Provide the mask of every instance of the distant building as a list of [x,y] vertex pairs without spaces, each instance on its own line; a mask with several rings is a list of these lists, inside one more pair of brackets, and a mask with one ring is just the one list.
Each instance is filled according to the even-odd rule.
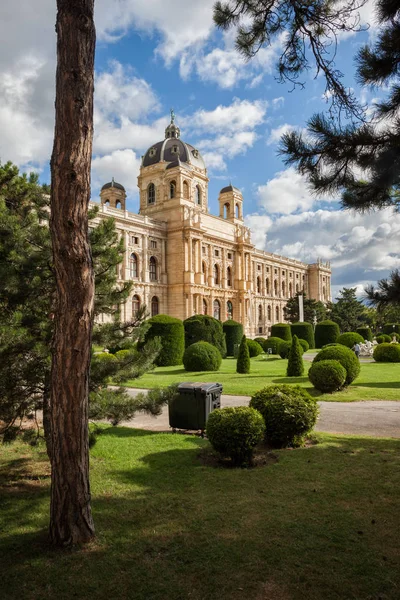
[[199,150],[180,139],[180,131],[172,115],[171,122],[165,132],[165,139],[152,145],[143,156],[138,183],[140,194],[140,215],[126,211],[126,194],[123,186],[113,181],[104,185],[100,191],[101,208],[97,219],[110,216],[115,218],[117,228],[125,240],[126,254],[120,269],[120,279],[134,281],[132,295],[122,309],[122,318],[128,320],[144,303],[152,316],[162,312],[181,319],[200,313],[211,315],[222,321],[232,318],[243,323],[247,336],[268,335],[272,324],[284,321],[283,308],[289,298],[303,289],[308,297],[325,302],[331,300],[331,271],[329,263],[317,262],[311,265],[256,249],[251,241],[251,231],[243,222],[243,198],[239,189],[230,185],[221,189],[219,196],[219,217],[208,213],[208,180],[206,167]]

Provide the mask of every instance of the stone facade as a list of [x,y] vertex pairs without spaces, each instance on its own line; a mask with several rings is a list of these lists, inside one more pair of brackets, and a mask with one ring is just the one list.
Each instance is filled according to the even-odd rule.
[[219,217],[208,213],[208,182],[207,171],[199,151],[192,146],[181,141],[179,129],[172,118],[163,141],[152,146],[143,157],[138,182],[140,198],[140,215],[126,211],[126,195],[123,186],[113,181],[104,185],[100,193],[101,205],[97,219],[111,216],[116,219],[117,228],[124,239],[127,251],[120,272],[121,280],[132,280],[134,284],[132,296],[123,308],[122,319],[129,320],[139,305],[145,304],[151,314],[164,313],[182,319],[201,313],[210,314],[223,321],[232,318],[243,323],[247,336],[268,335],[272,324],[284,321],[283,309],[288,299],[298,291],[304,290],[308,297],[326,302],[331,300],[330,282],[331,272],[329,263],[317,262],[311,265],[256,249],[251,241],[251,232],[243,220],[243,198],[240,190],[230,185],[222,189],[219,196]]

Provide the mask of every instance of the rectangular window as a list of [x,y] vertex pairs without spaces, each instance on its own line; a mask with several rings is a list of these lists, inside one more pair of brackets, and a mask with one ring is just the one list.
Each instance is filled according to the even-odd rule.
[[207,248],[203,246],[202,249],[202,254],[205,255],[206,255],[207,251]]
[[283,277],[285,275],[285,271],[283,269],[282,274]]
[[274,274],[277,275],[277,271],[278,273],[277,269],[274,269]]
[[157,247],[157,242],[155,240],[151,240],[151,247],[152,249],[156,249]]
[[268,266],[266,268],[266,272],[270,272],[268,271],[270,270]]
[[292,278],[293,277],[293,273],[291,272],[289,272],[289,277]]
[[219,250],[215,249],[214,253],[216,257],[219,257]]
[[257,270],[260,271],[261,271],[261,265],[257,265]]
[[232,259],[232,253],[228,252],[227,254],[227,258],[230,259]]
[[297,272],[296,274],[296,279],[300,278],[299,277],[299,275]]

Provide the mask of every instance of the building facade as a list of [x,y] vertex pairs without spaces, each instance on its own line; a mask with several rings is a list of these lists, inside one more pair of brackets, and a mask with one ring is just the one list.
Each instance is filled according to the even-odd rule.
[[104,185],[100,194],[101,204],[98,219],[111,216],[115,218],[118,231],[125,241],[126,253],[119,275],[121,280],[132,280],[134,284],[132,296],[122,309],[122,318],[129,321],[140,306],[145,304],[152,315],[163,313],[182,319],[201,313],[211,315],[222,321],[232,318],[242,323],[247,336],[268,335],[273,324],[284,321],[283,309],[288,299],[303,289],[308,297],[325,302],[331,300],[331,271],[329,263],[317,262],[311,265],[256,249],[251,240],[251,232],[243,221],[243,198],[240,190],[230,185],[221,189],[219,196],[219,217],[208,213],[208,183],[207,170],[199,150],[180,140],[180,132],[172,114],[171,122],[165,132],[165,139],[153,145],[143,156],[138,181],[140,200],[139,215],[126,211],[126,194],[123,186],[113,181]]

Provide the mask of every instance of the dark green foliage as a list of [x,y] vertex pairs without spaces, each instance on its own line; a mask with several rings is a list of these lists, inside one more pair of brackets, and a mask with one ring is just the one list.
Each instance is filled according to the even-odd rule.
[[386,343],[390,343],[392,341],[390,336],[383,334],[376,336],[376,340],[378,344]]
[[292,337],[290,326],[289,324],[283,323],[278,323],[271,326],[271,337],[277,337],[285,341],[291,341]]
[[357,333],[366,341],[372,341],[373,338],[371,329],[368,327],[361,327],[357,328]]
[[330,319],[337,323],[341,332],[351,332],[356,331],[357,327],[360,325],[365,311],[365,307],[361,301],[357,300],[356,293],[356,288],[344,288],[339,291],[339,296],[336,298],[336,302],[331,305]]
[[271,348],[273,354],[279,354],[279,349],[281,345],[283,340],[281,338],[275,337],[270,337],[265,341],[264,346],[264,351],[267,352],[269,348]]
[[303,375],[304,371],[304,367],[303,360],[302,356],[303,352],[302,348],[296,335],[294,335],[292,341],[288,356],[288,364],[286,373],[288,377],[299,377]]
[[264,345],[266,341],[266,338],[262,337],[258,337],[254,338],[254,341],[258,343],[262,348],[264,351]]
[[248,344],[250,358],[252,358],[260,355],[264,352],[263,348],[259,343],[254,340],[250,339],[247,339],[247,346]]
[[300,339],[306,340],[310,349],[315,347],[314,330],[312,324],[308,322],[297,322],[291,324],[291,332],[292,336],[295,335]]
[[316,400],[303,388],[299,386],[282,384],[267,387],[257,392],[251,399],[250,406],[260,412],[264,418],[266,429],[265,435],[267,443],[275,447],[285,447],[289,445],[298,445],[314,426],[318,415],[318,406]]
[[383,327],[383,334],[385,334],[389,336],[392,336],[393,333],[395,333],[399,334],[400,332],[400,325],[397,323],[386,323]]
[[161,346],[161,350],[156,360],[157,366],[169,366],[182,364],[183,353],[185,349],[184,328],[182,321],[164,314],[160,314],[153,317],[148,320],[149,328],[144,336],[145,343],[148,341],[157,337],[160,338]]
[[240,345],[239,350],[237,361],[236,371],[237,373],[246,374],[250,373],[250,355],[246,337],[247,336],[243,335]]
[[390,273],[389,279],[383,279],[378,281],[377,288],[372,285],[366,287],[365,290],[369,303],[377,308],[379,313],[384,317],[386,317],[386,321],[392,320],[396,322],[398,321],[400,308],[400,271],[396,269]]
[[337,342],[337,337],[338,339],[340,333],[338,324],[330,320],[327,320],[317,324],[315,330],[315,342],[316,348],[321,348],[327,344]]
[[[289,299],[284,309],[284,315],[285,319],[293,324],[295,323],[299,323],[299,305],[298,298],[302,293],[303,297],[304,321],[312,325],[314,321],[314,314],[316,317],[318,322],[325,320],[327,317],[327,310],[325,304],[322,302],[307,298],[305,292],[298,292],[295,296]],[[292,336],[295,332],[299,337],[300,333],[292,330]]]
[[187,348],[191,345],[200,341],[205,341],[215,346],[219,351],[222,357],[226,357],[227,351],[225,337],[223,330],[222,323],[210,316],[206,315],[195,315],[183,321],[185,332],[185,348]]
[[347,347],[349,348],[353,348],[354,344],[358,343],[359,344],[364,343],[364,339],[359,333],[351,332],[346,332],[348,333],[341,334],[337,339],[337,343]]
[[339,361],[335,360],[323,360],[313,363],[309,370],[308,375],[310,381],[316,389],[324,393],[331,393],[341,389],[345,383],[346,379],[346,371]]
[[302,353],[307,352],[309,349],[309,345],[307,341],[303,339],[299,339],[299,342],[302,349]]
[[218,349],[210,343],[203,341],[201,341],[190,345],[185,351],[183,357],[183,364],[186,371],[218,371],[221,364],[222,358]]
[[246,464],[251,464],[254,449],[263,438],[265,427],[264,419],[258,411],[252,408],[242,406],[240,407],[229,407],[212,411],[208,418],[206,428],[206,434],[213,448],[223,456],[231,459],[234,465],[239,466]]
[[288,358],[291,346],[291,342],[287,341],[282,341],[279,347],[279,349],[278,353],[281,358],[284,359]]
[[341,345],[336,346],[332,346],[322,349],[315,357],[312,364],[324,360],[337,360],[346,369],[346,378],[345,385],[350,385],[360,373],[360,364],[358,359],[353,351],[346,347]]
[[389,362],[396,363],[400,362],[400,344],[396,343],[382,343],[375,347],[373,354],[373,357],[376,362]]
[[235,356],[235,346],[240,344],[243,334],[243,325],[231,319],[223,323],[223,331],[225,335],[227,352],[227,356]]

